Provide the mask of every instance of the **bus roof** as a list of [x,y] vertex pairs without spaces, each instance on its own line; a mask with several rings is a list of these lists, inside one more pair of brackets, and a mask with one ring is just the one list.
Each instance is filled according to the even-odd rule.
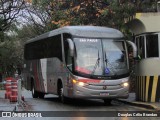
[[27,41],[26,43],[28,43],[36,41],[50,37],[60,34],[65,33],[71,34],[72,36],[81,37],[99,38],[120,38],[124,37],[122,33],[119,30],[111,28],[106,27],[94,26],[67,26],[65,27],[64,27],[57,29],[51,31],[38,36]]

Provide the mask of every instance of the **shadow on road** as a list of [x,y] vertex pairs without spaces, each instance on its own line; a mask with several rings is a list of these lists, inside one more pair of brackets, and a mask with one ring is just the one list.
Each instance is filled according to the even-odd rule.
[[[111,104],[112,105],[105,105],[103,100],[99,99],[73,99],[69,98],[71,99],[67,100],[67,103],[64,103],[67,105],[81,107],[86,107],[93,106],[95,107],[98,106],[96,107],[101,106],[117,106],[121,105],[117,102],[113,100]],[[59,97],[47,97],[43,99],[46,101],[48,101],[53,102],[59,104],[64,104],[62,103],[61,102],[58,98]]]

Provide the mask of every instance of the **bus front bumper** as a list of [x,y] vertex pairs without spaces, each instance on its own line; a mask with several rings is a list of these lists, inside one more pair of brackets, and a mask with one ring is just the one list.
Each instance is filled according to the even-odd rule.
[[[115,85],[115,89],[113,86],[112,89],[100,90],[99,89],[99,88],[103,88],[104,86],[96,86],[96,87],[92,89],[76,85],[72,88],[67,88],[69,89],[67,90],[72,89],[71,92],[73,94],[68,94],[68,97],[75,98],[85,98],[89,99],[87,98],[96,99],[105,99],[109,98],[107,99],[122,98],[128,98],[129,94],[129,87],[125,87],[117,88]],[[97,89],[95,88],[97,87]]]

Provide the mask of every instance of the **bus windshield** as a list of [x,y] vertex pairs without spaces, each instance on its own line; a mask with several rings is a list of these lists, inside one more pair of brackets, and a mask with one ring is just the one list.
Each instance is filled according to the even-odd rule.
[[128,69],[124,41],[107,39],[98,39],[80,38],[75,38],[74,40],[76,48],[75,63],[75,71],[80,74],[86,74],[92,76],[98,76],[109,77],[127,74],[128,73]]

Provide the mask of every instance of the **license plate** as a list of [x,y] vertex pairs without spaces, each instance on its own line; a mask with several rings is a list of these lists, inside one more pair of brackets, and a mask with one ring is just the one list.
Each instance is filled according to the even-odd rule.
[[100,93],[100,96],[108,96],[110,94],[108,93]]

